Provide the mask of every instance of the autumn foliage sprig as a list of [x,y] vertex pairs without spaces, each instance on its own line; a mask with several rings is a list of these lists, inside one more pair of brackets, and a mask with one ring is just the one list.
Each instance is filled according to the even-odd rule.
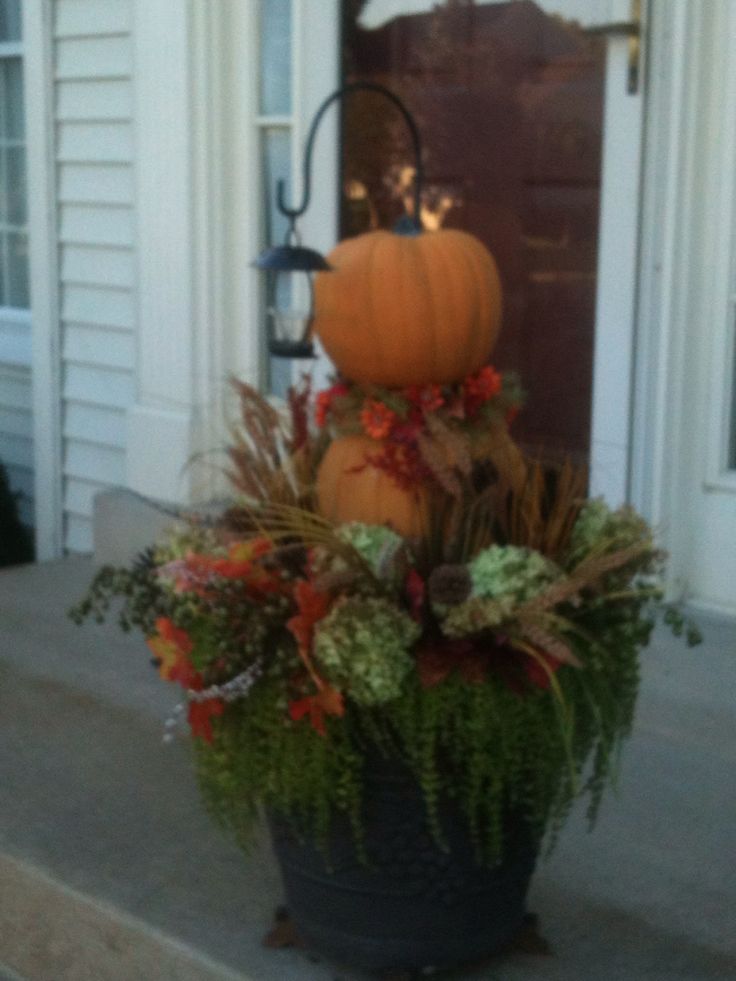
[[453,385],[425,384],[393,389],[355,384],[339,379],[327,389],[317,394],[315,406],[315,421],[318,427],[329,430],[332,435],[363,435],[376,442],[376,449],[366,457],[369,464],[390,474],[400,486],[409,487],[437,478],[437,458],[471,458],[481,452],[490,431],[499,426],[509,426],[518,412],[523,398],[515,375],[503,375],[491,366],[486,366]]

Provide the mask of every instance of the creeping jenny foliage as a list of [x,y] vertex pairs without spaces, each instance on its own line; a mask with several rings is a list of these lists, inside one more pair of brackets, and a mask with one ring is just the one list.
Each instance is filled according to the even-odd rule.
[[551,843],[574,798],[581,792],[588,795],[590,818],[594,818],[619,745],[631,728],[638,682],[638,650],[649,638],[652,622],[640,611],[620,607],[616,612],[590,610],[579,623],[596,641],[578,645],[585,671],[568,670],[559,676],[568,718],[560,725],[560,708],[548,691],[529,691],[522,697],[498,679],[479,686],[456,676],[425,690],[413,675],[405,680],[402,696],[373,711],[351,702],[345,718],[330,720],[326,739],[309,727],[290,724],[273,707],[284,697],[278,683],[247,701],[231,706],[211,745],[197,742],[199,774],[212,813],[245,842],[259,803],[293,818],[318,840],[326,841],[332,809],[347,813],[358,829],[362,787],[363,746],[373,740],[409,765],[422,787],[436,835],[443,838],[437,805],[443,794],[455,798],[465,812],[480,852],[491,862],[502,847],[503,817],[509,807],[524,817],[539,840],[549,828]]

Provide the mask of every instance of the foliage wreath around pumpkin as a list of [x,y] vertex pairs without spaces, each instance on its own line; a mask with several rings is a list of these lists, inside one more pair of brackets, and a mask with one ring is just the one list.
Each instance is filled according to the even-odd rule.
[[[638,658],[659,613],[692,643],[698,638],[676,609],[664,605],[658,577],[662,561],[647,524],[628,507],[613,512],[600,500],[585,500],[585,475],[568,461],[554,466],[518,453],[509,468],[474,450],[486,430],[503,425],[518,401],[517,389],[490,369],[460,383],[387,393],[339,382],[316,398],[316,420],[308,382],[289,393],[289,414],[281,414],[251,388],[238,383],[243,422],[233,433],[229,472],[240,498],[218,522],[181,525],[127,569],[102,569],[72,617],[103,619],[114,596],[123,596],[120,625],[141,627],[162,677],[184,687],[202,792],[214,816],[246,845],[262,804],[288,818],[318,843],[326,844],[333,817],[347,814],[360,842],[364,759],[369,748],[404,761],[422,788],[432,833],[442,842],[439,800],[451,796],[464,814],[480,860],[493,863],[503,850],[503,816],[509,807],[523,816],[536,839],[552,840],[574,798],[585,793],[594,818],[618,748],[632,725],[639,673]],[[380,465],[401,479],[421,479],[427,521],[419,533],[405,536],[383,523],[329,520],[320,513],[315,487],[329,441],[353,433],[374,442]]]

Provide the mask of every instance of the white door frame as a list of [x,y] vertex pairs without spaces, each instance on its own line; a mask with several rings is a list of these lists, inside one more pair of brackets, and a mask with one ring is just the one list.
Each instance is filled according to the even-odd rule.
[[[732,475],[724,473],[721,436],[725,370],[723,344],[732,300],[731,261],[734,245],[734,162],[736,158],[736,131],[732,108],[736,82],[736,62],[729,54],[736,25],[736,13],[730,0],[686,1],[653,0],[653,29],[656,42],[653,52],[645,161],[637,354],[634,397],[632,501],[654,524],[670,554],[669,571],[672,596],[687,595],[696,549],[702,547],[702,534],[698,527],[698,496],[734,483]],[[734,543],[720,542],[721,551],[734,553]]]
[[659,528],[672,548],[672,529],[664,526],[677,496],[674,467],[680,445],[682,403],[680,385],[673,382],[682,376],[684,357],[682,347],[683,318],[677,314],[682,300],[682,237],[691,222],[693,202],[688,192],[692,182],[693,146],[686,147],[686,119],[693,106],[698,87],[693,84],[699,65],[687,33],[690,3],[686,0],[673,6],[665,0],[653,0],[651,14],[652,46],[650,60],[642,215],[641,254],[633,405],[631,502]]
[[[322,101],[339,86],[341,81],[340,20],[340,0],[293,0],[295,13],[294,64],[294,110],[295,122],[292,145],[295,200],[300,198],[303,186],[302,167],[304,146],[309,126]],[[333,105],[322,120],[314,146],[312,169],[311,204],[300,223],[303,242],[326,255],[331,251],[338,239],[339,165],[339,105]],[[334,369],[318,343],[319,356],[310,369],[315,389],[325,387],[329,375]],[[295,362],[294,374],[303,371],[304,362]]]
[[[631,410],[640,219],[642,151],[645,79],[644,63],[646,44],[641,44],[638,88],[633,94],[628,91],[629,59],[629,37],[613,34],[607,38],[606,76],[603,123],[602,167],[595,325],[590,460],[590,496],[602,496],[615,507],[629,499],[631,443]],[[607,12],[613,23],[627,20],[631,4],[614,1]],[[641,24],[643,37],[647,38],[647,23]]]

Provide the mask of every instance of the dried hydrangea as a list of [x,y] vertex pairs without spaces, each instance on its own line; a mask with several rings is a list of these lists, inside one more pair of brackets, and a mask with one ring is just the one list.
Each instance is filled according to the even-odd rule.
[[377,577],[382,580],[394,578],[397,571],[397,561],[404,544],[403,539],[395,532],[388,527],[357,522],[350,522],[340,526],[337,530],[337,536],[356,550],[367,563]]
[[378,705],[399,697],[403,682],[413,668],[414,662],[408,650],[419,637],[420,629],[414,621],[390,602],[382,599],[351,597],[338,602],[316,628],[314,640],[314,657],[329,682],[339,688],[345,690],[356,703],[367,705]]
[[628,505],[613,511],[601,497],[586,502],[579,514],[572,532],[568,554],[569,564],[576,564],[593,550],[615,551],[650,539],[651,533],[645,521]]
[[194,522],[184,524],[179,524],[169,527],[156,547],[154,553],[155,563],[160,566],[164,565],[168,562],[181,559],[191,553],[204,554],[213,556],[226,554],[226,549],[222,541],[211,526]]
[[524,602],[541,592],[552,582],[559,578],[561,573],[557,566],[541,554],[531,549],[510,545],[504,546],[494,545],[482,551],[470,562],[468,567],[472,583],[472,597],[495,598],[510,596],[518,602]]

